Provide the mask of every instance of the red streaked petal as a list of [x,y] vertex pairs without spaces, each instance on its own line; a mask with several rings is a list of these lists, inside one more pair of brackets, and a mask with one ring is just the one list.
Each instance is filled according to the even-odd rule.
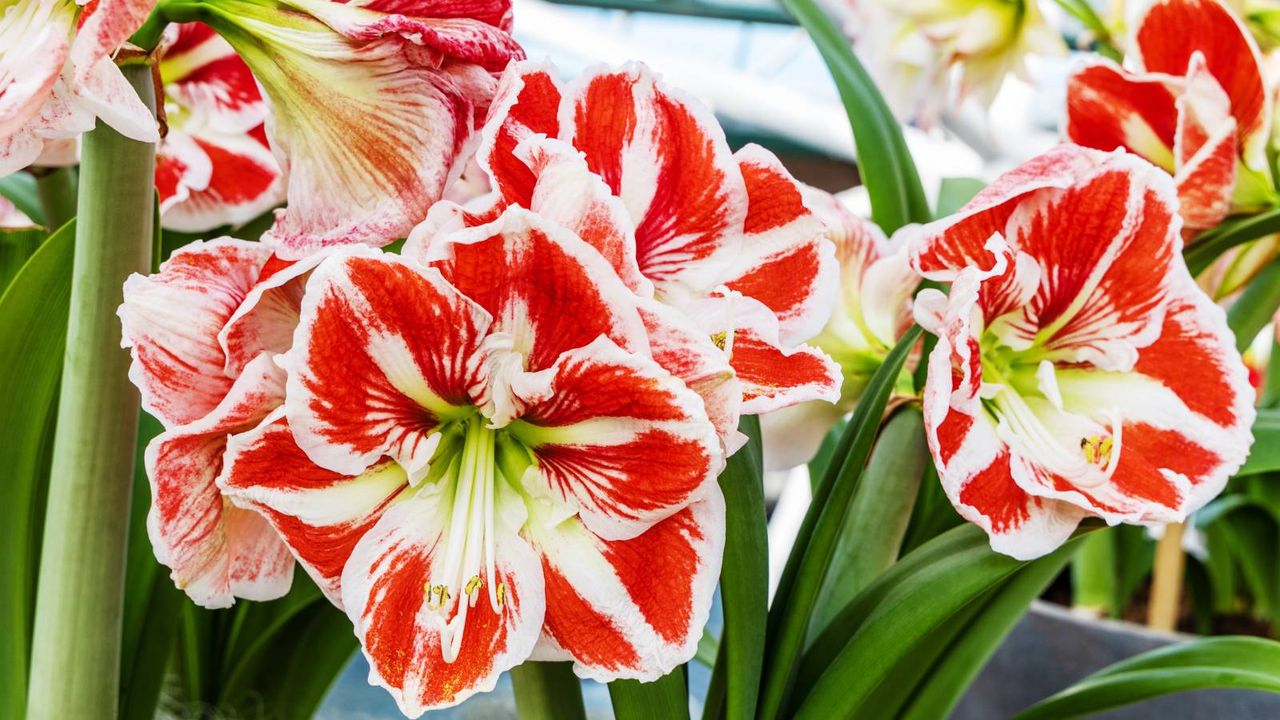
[[1271,108],[1258,49],[1248,30],[1233,12],[1216,0],[1158,0],[1149,5],[1136,24],[1135,41],[1142,65],[1149,71],[1181,75],[1186,72],[1195,53],[1203,54],[1209,71],[1226,92],[1231,102],[1231,113],[1237,120],[1241,146],[1251,167],[1265,168],[1265,142],[1270,133]]
[[693,656],[710,610],[724,542],[724,502],[717,487],[709,484],[701,498],[633,539],[612,542],[596,536],[574,518],[559,524],[531,522],[525,532],[542,557],[547,599],[546,621],[543,631],[552,644],[573,657],[578,675],[602,682],[625,678],[653,681]]
[[459,654],[452,663],[443,660],[439,623],[443,616],[426,605],[426,589],[443,535],[449,528],[449,499],[425,486],[412,497],[391,507],[356,546],[342,576],[342,601],[371,667],[370,682],[389,689],[405,716],[416,717],[426,710],[456,705],[475,693],[492,690],[500,673],[526,660],[535,645],[544,618],[545,602],[543,579],[537,556],[513,528],[500,522],[495,529],[496,579],[506,585],[504,604],[496,612],[484,592],[467,614]]
[[522,478],[527,490],[577,509],[587,528],[607,539],[631,538],[683,507],[698,488],[715,477],[723,463],[718,437],[699,397],[651,360],[623,351],[604,337],[585,347],[564,353],[549,372],[549,383],[537,396],[519,398],[525,409],[511,430],[533,453],[536,466]]
[[71,29],[75,21],[75,7],[67,3],[28,2],[21,5],[11,5],[6,9],[4,42],[6,51],[0,61],[0,138],[10,138],[39,113],[53,91],[69,53]]
[[261,514],[285,542],[317,584],[335,604],[341,604],[341,573],[357,542],[408,487],[406,475],[395,462],[376,463],[359,476],[348,476],[328,471],[312,463],[296,444],[282,410],[276,410],[254,429],[232,436],[227,443],[224,472],[218,477],[218,485],[233,502]]
[[1187,89],[1178,101],[1179,113],[1175,146],[1178,165],[1175,176],[1180,204],[1180,212],[1188,229],[1197,230],[1217,226],[1231,210],[1237,174],[1238,141],[1236,120],[1230,115],[1230,102],[1220,85],[1207,70],[1203,54],[1194,53],[1188,70]]
[[425,260],[442,272],[445,278],[494,318],[494,331],[511,336],[515,351],[523,356],[525,370],[538,371],[552,366],[565,351],[585,346],[603,335],[628,351],[644,353],[648,350],[647,333],[636,309],[636,297],[625,287],[603,257],[581,239],[521,208],[511,206],[494,223],[438,236],[426,250]]
[[162,48],[158,64],[166,100],[180,106],[183,116],[198,118],[203,127],[226,133],[243,133],[261,125],[267,119],[267,108],[251,71],[230,45],[206,25],[199,23],[185,23],[170,26],[170,34]]
[[424,470],[440,437],[434,433],[442,418],[471,405],[484,377],[480,343],[491,321],[487,313],[450,286],[438,272],[394,255],[371,256],[339,254],[322,262],[308,282],[295,344],[280,361],[289,372],[287,415],[298,444],[316,464],[339,473],[356,476],[386,455],[394,458],[412,474]]
[[227,435],[251,428],[283,400],[283,374],[265,354],[252,363],[223,400],[206,417],[166,431],[148,445],[145,458],[153,502],[147,520],[148,533],[158,560],[170,568],[174,582],[199,604],[208,607],[229,607],[236,595],[262,600],[277,597],[287,591],[292,577],[292,563],[281,561],[282,542],[262,533],[254,519],[239,517],[229,524],[225,515],[225,501],[214,482],[222,469]]
[[155,173],[155,179],[162,217],[174,207],[187,201],[193,193],[207,188],[213,172],[213,166],[210,157],[192,137],[180,132],[170,132],[157,149]]
[[123,345],[132,349],[131,381],[140,389],[144,407],[169,427],[191,422],[211,411],[223,398],[232,385],[232,378],[222,373],[225,360],[217,335],[253,286],[271,251],[258,243],[226,238],[193,243],[175,252],[158,273],[149,276],[133,275],[125,282],[124,301],[119,311],[123,330]]
[[761,302],[777,315],[782,341],[790,343],[802,342],[817,334],[831,315],[837,289],[837,267],[832,243],[825,238],[825,223],[807,207],[799,186],[773,154],[757,145],[747,145],[735,155],[743,176],[749,202],[744,228],[745,234],[742,251],[736,253],[726,286]]
[[[251,135],[225,135],[209,133],[190,138],[208,162],[210,174],[202,185],[188,184],[189,190],[185,197],[178,197],[162,210],[162,222],[165,228],[186,232],[201,232],[225,225],[239,225],[250,221],[283,201],[285,193],[278,164],[269,149]],[[163,145],[174,142],[179,130],[172,128]]]
[[361,3],[362,7],[380,12],[423,18],[471,18],[507,30],[511,28],[511,0],[369,0]]
[[636,225],[637,257],[642,272],[659,286],[676,282],[697,290],[709,290],[720,281],[718,264],[704,262],[736,238],[748,211],[743,179],[716,120],[706,109],[663,87],[646,67],[636,64],[617,71],[603,70],[583,76],[565,93],[567,104],[561,111],[562,137],[585,154],[588,165],[624,203]]
[[539,134],[554,138],[559,135],[560,126],[558,117],[562,94],[549,64],[522,61],[512,63],[501,78],[482,134],[477,156],[479,164],[492,179],[496,190],[507,202],[526,206],[532,195],[536,178],[530,168],[514,154],[515,148],[527,138]]
[[1068,80],[1065,134],[1072,141],[1088,147],[1108,151],[1118,148],[1125,148],[1168,170],[1173,170],[1173,151],[1178,113],[1175,103],[1180,82],[1175,78],[1162,75],[1129,73],[1110,61],[1099,59],[1087,62],[1074,71]]

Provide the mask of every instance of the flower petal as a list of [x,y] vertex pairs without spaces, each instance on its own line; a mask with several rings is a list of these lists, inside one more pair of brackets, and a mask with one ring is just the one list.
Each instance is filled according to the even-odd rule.
[[228,512],[225,500],[214,483],[221,470],[228,435],[251,428],[283,400],[283,373],[263,354],[246,369],[224,400],[206,416],[194,422],[167,430],[148,445],[145,458],[153,502],[147,521],[148,533],[158,560],[170,568],[174,582],[198,604],[208,607],[227,607],[236,596],[262,600],[278,597],[288,591],[292,576],[292,561],[282,543],[269,530],[263,531],[264,522],[245,509]]
[[527,138],[539,134],[553,138],[558,137],[560,128],[558,117],[562,93],[549,64],[521,61],[512,63],[502,76],[481,136],[477,157],[480,166],[493,181],[495,188],[508,203],[521,204],[522,200],[531,197],[536,179],[531,169],[515,155],[515,148]]
[[616,71],[602,70],[582,76],[566,93],[567,101],[560,110],[561,136],[585,154],[588,165],[624,203],[636,225],[637,257],[642,272],[662,290],[674,284],[705,293],[721,281],[719,264],[702,262],[738,238],[748,211],[745,184],[717,122],[708,110],[663,86],[644,65],[633,64]]
[[177,104],[184,112],[196,114],[201,125],[224,133],[243,133],[261,126],[267,117],[267,107],[250,69],[230,45],[208,26],[201,23],[185,23],[170,26],[158,63],[166,99]]
[[574,509],[591,531],[607,539],[630,539],[683,507],[698,488],[715,478],[724,463],[718,438],[699,397],[651,360],[623,351],[605,337],[585,347],[564,353],[548,372],[549,381],[543,391],[520,398],[525,409],[510,430],[535,457],[534,467],[522,479],[527,491]]
[[1230,101],[1216,80],[1209,74],[1202,53],[1193,54],[1188,74],[1186,91],[1178,100],[1179,112],[1175,148],[1178,165],[1175,177],[1180,205],[1179,211],[1189,229],[1197,230],[1217,226],[1230,212],[1236,183],[1238,147],[1236,121],[1230,114]]
[[1064,131],[1069,140],[1085,146],[1108,151],[1118,148],[1125,148],[1168,170],[1172,170],[1174,163],[1173,150],[1177,118],[1176,97],[1181,90],[1179,78],[1155,74],[1132,74],[1104,58],[1083,62],[1068,78],[1067,109]]
[[79,25],[71,49],[70,60],[76,69],[76,82],[81,85],[88,81],[88,76],[99,65],[101,60],[112,58],[117,51],[144,22],[156,4],[156,0],[99,0],[86,4],[83,14],[78,20]]
[[41,107],[48,99],[59,76],[69,52],[69,41],[75,18],[75,5],[71,2],[43,2],[30,0],[6,7],[3,26],[0,26],[0,46],[6,49],[0,60],[0,138],[10,138],[39,113]]
[[692,504],[632,539],[609,541],[594,534],[575,517],[552,525],[532,518],[525,532],[542,558],[547,600],[544,635],[574,659],[576,674],[605,683],[622,677],[651,682],[692,658],[708,616],[719,571],[724,542],[724,501],[718,488],[710,483]]
[[225,359],[217,335],[255,283],[271,251],[259,243],[223,238],[193,243],[173,253],[155,275],[133,275],[125,282],[124,301],[118,312],[122,322],[123,346],[131,348],[130,378],[141,391],[143,406],[170,428],[201,418],[219,404],[232,386],[233,378],[223,373]]
[[1209,71],[1218,81],[1231,100],[1231,114],[1236,118],[1241,145],[1247,164],[1259,170],[1266,169],[1265,148],[1271,125],[1271,107],[1258,48],[1247,28],[1233,12],[1216,0],[1158,0],[1148,5],[1135,25],[1135,43],[1142,65],[1147,71],[1181,75],[1186,72],[1195,53],[1203,54]]
[[[203,187],[193,187],[189,195],[164,209],[162,219],[164,227],[184,232],[201,232],[225,225],[241,225],[257,217],[283,201],[284,195],[279,166],[266,144],[260,128],[255,133],[239,135],[203,134],[194,136],[193,140],[210,164],[210,177]],[[165,141],[166,146],[178,131],[172,129]]]
[[444,535],[449,531],[449,496],[436,486],[424,486],[411,498],[395,504],[357,544],[341,579],[342,601],[371,667],[369,681],[390,691],[405,716],[416,717],[426,710],[456,705],[473,694],[493,689],[499,674],[524,661],[533,649],[543,622],[545,606],[543,579],[537,556],[516,533],[512,521],[500,519],[495,533],[496,581],[506,584],[505,599],[496,611],[484,593],[466,615],[459,654],[451,663],[443,660],[440,625],[448,619],[428,604],[426,588]]
[[395,462],[377,463],[358,476],[348,476],[328,471],[312,463],[296,444],[282,409],[277,409],[256,428],[228,438],[224,469],[217,484],[236,505],[262,514],[330,600],[341,606],[340,581],[343,569],[360,537],[370,531],[383,513],[405,494],[409,478]]
[[442,419],[464,411],[481,385],[484,369],[479,347],[491,320],[488,314],[443,280],[438,271],[388,253],[372,257],[343,253],[327,259],[312,273],[302,305],[301,318],[294,347],[279,360],[289,373],[287,415],[297,443],[317,465],[338,473],[356,476],[386,455],[398,461],[413,477],[425,469],[440,438],[435,432]]
[[837,267],[832,243],[825,238],[825,223],[808,208],[799,186],[773,154],[757,145],[748,145],[735,153],[746,187],[749,204],[744,226],[745,235],[741,251],[735,254],[726,286],[761,302],[778,316],[781,339],[789,344],[810,339],[819,332],[830,316],[838,287]]

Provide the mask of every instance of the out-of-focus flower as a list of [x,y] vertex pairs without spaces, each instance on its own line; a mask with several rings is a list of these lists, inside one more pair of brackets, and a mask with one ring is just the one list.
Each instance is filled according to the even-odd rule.
[[520,208],[509,208],[492,222],[438,236],[426,261],[383,254],[368,256],[344,250],[321,264],[308,281],[296,344],[280,361],[288,373],[286,405],[254,430],[232,438],[230,458],[219,483],[235,501],[265,513],[316,581],[350,616],[372,668],[371,681],[389,688],[406,716],[453,704],[493,687],[499,674],[531,657],[573,659],[580,675],[606,681],[621,677],[653,680],[692,657],[711,603],[724,540],[724,506],[715,480],[724,455],[700,397],[650,357],[648,333],[636,298],[599,253],[573,234]]
[[385,0],[346,4],[324,0],[223,0],[194,5],[191,19],[206,22],[230,43],[258,79],[272,108],[265,129],[287,178],[287,204],[264,239],[278,246],[280,255],[295,260],[322,246],[353,243],[384,245],[407,234],[460,170],[474,127],[482,121],[496,86],[496,74],[523,52],[508,33],[511,11],[507,0],[473,3]]
[[901,117],[927,125],[935,121],[946,107],[972,96],[985,105],[990,103],[1009,74],[1025,75],[1025,60],[1029,54],[1063,55],[1066,46],[1053,28],[1045,21],[1036,0],[846,0],[845,32],[853,39],[855,49],[895,112]]
[[92,129],[97,117],[125,136],[147,143],[159,140],[156,121],[112,60],[117,50],[144,21],[155,0],[100,0],[82,8],[73,0],[18,0],[4,4],[0,23],[0,177],[37,162],[48,142],[68,140]]
[[156,178],[164,227],[178,231],[201,232],[225,225],[238,225],[253,219],[285,199],[280,169],[268,146],[263,125],[268,111],[250,71],[229,45],[204,24],[190,23],[170,26],[158,65],[164,88],[164,100],[168,132],[157,151]]
[[[442,202],[410,237],[408,251],[424,251],[445,231],[485,222],[509,206],[524,207],[574,232],[598,249],[632,291],[647,299],[645,314],[651,326],[666,325],[669,332],[655,332],[665,356],[686,362],[681,377],[702,393],[720,430],[732,449],[739,408],[727,392],[740,394],[741,413],[761,414],[809,400],[835,401],[840,381],[839,369],[822,351],[803,343],[817,333],[830,315],[836,289],[836,263],[821,220],[807,207],[799,186],[770,152],[754,145],[732,154],[716,121],[706,109],[664,86],[642,64],[592,71],[563,88],[546,66],[522,62],[509,68],[483,132],[477,159],[489,175],[495,192],[464,207]],[[686,361],[705,351],[708,339],[728,360],[741,387],[735,391],[709,364]]]
[[1136,21],[1131,49],[1134,72],[1102,58],[1087,59],[1069,78],[1065,135],[1074,142],[1103,150],[1124,147],[1174,175],[1185,229],[1196,231],[1216,226],[1232,211],[1256,210],[1277,200],[1265,152],[1271,130],[1272,99],[1255,43],[1237,16],[1216,0],[1158,0],[1147,7]]
[[[817,401],[782,409],[761,418],[766,464],[769,469],[784,469],[810,461],[828,430],[853,409],[871,378],[911,322],[910,299],[920,279],[910,268],[905,246],[889,242],[877,226],[855,215],[830,193],[806,187],[805,202],[825,222],[828,237],[834,242],[840,269],[840,290],[835,309],[824,329],[809,342],[828,354],[839,364],[843,378],[839,400],[835,404]],[[899,380],[898,395],[914,395],[911,374],[914,364],[909,362]]]
[[1061,545],[1083,517],[1099,517],[1110,523],[1178,522],[1216,496],[1249,452],[1254,394],[1222,311],[1196,287],[1182,262],[1175,187],[1169,176],[1135,156],[1064,145],[1003,175],[955,216],[926,227],[912,249],[912,263],[925,277],[950,284],[949,295],[927,289],[915,301],[916,320],[939,338],[930,360],[923,410],[930,447],[946,493],[961,514],[988,532],[994,550],[1020,558],[1038,557]]
[[0,195],[0,228],[27,227],[32,225],[32,221],[11,202],[6,198]]

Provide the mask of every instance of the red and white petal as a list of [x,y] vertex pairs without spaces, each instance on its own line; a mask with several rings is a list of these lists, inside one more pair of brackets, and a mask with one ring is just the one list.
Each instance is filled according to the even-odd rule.
[[1188,229],[1197,230],[1216,226],[1230,213],[1237,175],[1238,144],[1236,120],[1230,114],[1230,101],[1216,79],[1208,72],[1203,55],[1197,52],[1193,54],[1188,72],[1186,90],[1177,102],[1179,110],[1175,149],[1178,164],[1175,177],[1180,205],[1180,212]]
[[252,510],[247,510],[224,502],[222,519],[230,553],[230,583],[232,596],[255,601],[268,601],[283,597],[289,590],[293,581],[294,558],[275,530],[262,515]]
[[131,348],[130,378],[140,391],[144,407],[169,427],[188,423],[204,416],[220,403],[234,381],[223,372],[225,360],[217,335],[253,287],[272,250],[258,243],[223,238],[193,243],[175,252],[155,275],[132,275],[124,285],[124,301],[119,310],[123,331],[122,346]]
[[[110,57],[104,57],[96,62],[88,71],[82,73],[80,67],[76,67],[76,82],[72,87],[72,94],[75,102],[85,108],[121,134],[138,142],[157,143],[160,138],[155,114],[142,102],[136,91],[124,76],[120,69]],[[72,56],[76,51],[76,43],[72,44]]]
[[162,217],[176,206],[186,202],[194,192],[198,192],[208,187],[213,171],[213,165],[210,157],[195,140],[185,133],[171,129],[157,149],[155,165],[155,181]]
[[69,41],[75,20],[75,5],[71,2],[42,2],[38,0],[28,0],[8,7],[0,33],[0,46],[6,49],[0,60],[0,138],[9,138],[36,116],[53,91],[69,52]]
[[648,354],[647,332],[636,308],[637,298],[621,281],[603,256],[576,236],[533,213],[513,205],[491,224],[438,236],[428,248],[424,259],[441,271],[446,279],[495,318],[493,330],[511,340],[511,351],[523,357],[522,368],[532,372],[550,368],[564,352],[585,346],[603,335],[628,351]]
[[505,30],[511,30],[512,17],[511,0],[368,0],[360,3],[362,7],[381,12],[423,18],[471,18]]
[[72,141],[81,134],[93,129],[95,121],[93,113],[79,103],[63,81],[59,79],[55,83],[49,96],[32,119],[8,137],[0,136],[0,176],[5,176],[42,161],[49,146],[64,149],[68,140]]
[[531,136],[540,135],[556,139],[560,131],[559,115],[562,92],[549,64],[526,61],[512,62],[502,76],[482,132],[476,158],[480,165],[492,180],[496,191],[510,203],[519,203],[521,198],[531,198],[536,178],[529,166],[514,154],[516,147]]
[[206,25],[199,23],[184,23],[170,26],[158,63],[166,100],[177,104],[183,112],[196,116],[201,123],[221,132],[234,133],[247,132],[262,125],[268,116],[266,104],[249,68],[229,44]]
[[1271,125],[1271,106],[1258,48],[1249,31],[1235,14],[1218,0],[1157,0],[1148,6],[1135,24],[1135,44],[1142,64],[1148,71],[1181,75],[1188,71],[1194,53],[1202,54],[1209,70],[1230,98],[1231,114],[1236,118],[1241,147],[1247,164],[1259,170],[1266,168],[1265,148]]
[[81,84],[86,83],[86,77],[101,60],[114,57],[115,53],[144,22],[156,4],[156,0],[100,0],[92,3],[86,3],[84,12],[78,20],[79,25],[71,49],[70,60],[76,71],[76,83]]
[[287,415],[297,443],[316,464],[340,474],[358,475],[387,455],[398,461],[415,478],[425,471],[440,437],[435,431],[444,420],[468,412],[486,377],[480,345],[490,326],[490,315],[445,281],[437,271],[391,254],[369,256],[341,253],[322,262],[308,281],[294,346],[279,361],[289,371]]
[[781,340],[787,343],[803,342],[817,334],[831,315],[838,287],[838,271],[833,244],[826,237],[826,226],[822,219],[809,209],[799,186],[773,154],[758,145],[748,145],[735,154],[746,188],[748,203],[742,247],[735,250],[725,284],[731,289],[760,301],[778,316]]
[[708,617],[721,562],[725,528],[725,503],[717,486],[709,483],[696,501],[632,539],[611,541],[597,536],[574,517],[559,523],[541,522],[534,515],[524,533],[542,557],[546,591],[546,619],[543,632],[548,644],[572,656],[577,675],[603,682],[623,678],[653,681],[692,658]]
[[[1006,235],[1011,246],[1031,257],[1041,270],[1038,290],[1020,311],[1004,341],[1014,347],[1027,347],[1033,340],[1040,343],[1055,362],[1090,362],[1102,368],[1128,370],[1137,358],[1137,350],[1157,338],[1167,286],[1162,280],[1169,275],[1181,249],[1175,190],[1168,175],[1131,155],[1114,155],[1072,188],[1043,194],[1021,203],[1010,219]],[[987,321],[1009,311],[1005,308],[993,309],[988,297],[983,297]]]
[[517,147],[515,153],[531,170],[537,179],[528,199],[507,199],[513,203],[529,209],[541,217],[572,232],[603,255],[629,289],[640,295],[652,296],[653,285],[640,271],[636,257],[635,229],[625,207],[599,177],[590,172],[583,157],[569,145],[560,141],[534,137]]
[[717,346],[709,334],[678,309],[648,298],[640,304],[640,312],[648,330],[653,359],[702,398],[708,417],[715,427],[727,457],[737,451],[747,440],[737,429],[740,417],[743,389],[723,349]]
[[238,589],[260,600],[278,596],[287,590],[292,576],[292,564],[280,561],[281,542],[264,536],[251,519],[237,518],[229,525],[224,513],[226,501],[214,483],[222,468],[227,435],[253,427],[283,400],[283,374],[265,354],[250,365],[221,403],[200,420],[167,430],[149,444],[144,457],[151,485],[152,505],[147,520],[148,533],[158,561],[169,567],[175,584],[199,604],[208,607],[230,607]]
[[[186,232],[201,232],[225,225],[242,225],[284,201],[285,192],[279,167],[259,127],[255,132],[238,135],[206,133],[194,135],[191,139],[210,163],[210,176],[204,186],[192,187],[190,193],[163,209],[162,222],[165,228]],[[174,135],[172,130],[165,141],[166,145]]]
[[1176,103],[1183,84],[1179,78],[1158,74],[1137,74],[1128,72],[1109,60],[1099,58],[1082,62],[1069,76],[1067,90],[1067,107],[1064,132],[1071,141],[1088,147],[1106,151],[1125,148],[1170,171],[1175,167],[1173,151],[1178,113]]
[[466,605],[465,599],[446,611],[435,609],[427,597],[433,565],[441,561],[450,526],[448,493],[435,486],[424,486],[412,497],[395,504],[356,545],[341,578],[342,602],[371,667],[369,682],[389,689],[405,716],[417,717],[426,710],[456,705],[475,693],[492,690],[500,674],[524,661],[533,649],[544,620],[545,601],[543,578],[537,555],[516,532],[516,526],[500,517],[492,540],[495,550],[495,580],[505,585],[504,599],[497,609],[483,591],[473,607],[466,608],[460,650],[453,662],[445,662],[441,625],[454,618],[458,607]]
[[341,574],[355,546],[394,502],[404,497],[408,484],[407,476],[398,464],[389,461],[373,465],[360,475],[348,476],[328,471],[312,463],[295,442],[282,409],[277,409],[255,428],[228,438],[223,471],[216,482],[233,503],[262,515],[330,600],[341,607]]
[[560,114],[561,136],[585,154],[589,168],[603,179],[624,204],[636,225],[637,257],[642,273],[653,281],[661,294],[675,284],[703,293],[722,281],[722,265],[708,260],[738,239],[747,213],[746,187],[718,123],[706,108],[659,83],[655,75],[643,65],[631,64],[619,69],[587,73],[566,91]]
[[699,396],[653,361],[622,349],[604,337],[587,346],[566,352],[547,373],[549,381],[539,395],[520,397],[524,413],[510,426],[512,434],[532,452],[536,463],[521,479],[526,491],[576,511],[590,531],[607,539],[632,538],[682,508],[699,488],[716,477],[724,464],[719,439]]

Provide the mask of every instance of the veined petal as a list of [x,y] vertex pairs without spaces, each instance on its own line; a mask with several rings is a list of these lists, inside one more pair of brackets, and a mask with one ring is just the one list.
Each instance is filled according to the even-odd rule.
[[96,71],[102,60],[114,57],[115,53],[144,22],[156,4],[156,0],[99,0],[86,4],[83,15],[78,20],[79,26],[71,48],[70,60],[76,71],[75,82],[80,85],[89,82],[89,75]]
[[171,131],[157,150],[155,169],[155,182],[162,215],[175,206],[187,201],[193,193],[207,188],[213,171],[211,158],[194,139],[184,133]]
[[1230,114],[1230,101],[1216,79],[1208,72],[1203,55],[1198,52],[1193,54],[1188,72],[1186,90],[1178,101],[1179,112],[1175,148],[1178,165],[1175,177],[1180,205],[1179,210],[1187,228],[1194,230],[1215,227],[1230,213],[1236,181],[1238,156],[1237,122]]
[[667,286],[678,285],[705,293],[722,281],[720,264],[703,262],[732,242],[737,242],[747,214],[746,187],[718,124],[706,109],[662,85],[647,67],[634,63],[616,71],[602,69],[583,75],[568,90],[560,111],[561,136],[585,154],[590,170],[601,177],[624,203],[636,225],[637,258],[642,272],[664,293]]
[[[447,617],[427,598],[433,564],[442,561],[442,545],[450,527],[450,497],[433,484],[391,507],[357,544],[341,579],[342,605],[353,623],[371,668],[369,681],[390,691],[405,716],[416,717],[426,710],[456,705],[473,694],[493,689],[500,674],[525,660],[534,647],[544,618],[545,602],[543,578],[537,555],[515,531],[521,520],[500,512],[494,531],[495,580],[506,586],[501,601],[496,609],[484,592],[467,612],[458,655],[451,663],[444,660],[440,627],[467,604],[464,598]],[[500,494],[512,493],[501,483]],[[508,505],[520,504],[507,498]]]
[[1125,148],[1170,171],[1174,168],[1173,148],[1178,114],[1175,101],[1183,83],[1179,78],[1158,74],[1132,74],[1106,59],[1093,59],[1084,62],[1075,69],[1068,80],[1065,134],[1072,141],[1088,147],[1109,151],[1118,148]]
[[510,338],[510,351],[521,357],[523,370],[538,371],[551,367],[564,352],[584,346],[603,335],[626,350],[646,354],[649,348],[645,328],[636,309],[636,298],[621,281],[602,255],[576,236],[530,212],[513,206],[490,224],[438,236],[421,258],[440,270],[450,283],[494,317],[494,331]]
[[148,533],[158,560],[170,568],[175,584],[197,603],[207,607],[231,606],[236,596],[265,601],[285,594],[292,580],[292,561],[282,543],[250,511],[233,509],[230,513],[214,481],[222,469],[227,436],[253,427],[283,400],[283,372],[264,354],[249,365],[223,401],[207,415],[194,422],[167,430],[148,445],[145,458],[153,502],[147,521]]
[[[164,226],[178,231],[199,232],[225,225],[241,225],[255,218],[283,201],[285,195],[278,164],[267,146],[260,127],[256,132],[236,135],[197,134],[192,140],[209,160],[211,173],[208,181],[203,187],[193,188],[186,198],[169,206],[161,216]],[[174,130],[165,140],[166,145],[174,135]]]
[[341,607],[341,573],[355,546],[393,503],[405,496],[409,478],[396,463],[388,461],[372,465],[360,475],[348,476],[328,471],[312,463],[295,443],[282,407],[263,420],[256,428],[228,438],[223,471],[217,481],[220,488],[235,504],[262,515],[332,602]]
[[471,18],[508,31],[511,29],[512,14],[510,0],[357,0],[351,4],[381,12],[423,18]]
[[[97,117],[123,135],[138,142],[157,143],[160,139],[155,115],[141,100],[120,69],[110,57],[104,57],[86,71],[82,72],[80,66],[76,67],[76,83],[71,87],[75,102],[88,109]],[[73,44],[72,51],[73,56],[77,47]]]
[[171,25],[161,50],[158,66],[164,86],[165,101],[174,104],[182,123],[174,123],[174,112],[169,111],[170,125],[192,123],[188,115],[197,115],[199,123],[220,132],[233,133],[248,132],[262,125],[267,117],[267,107],[249,68],[230,45],[206,25],[198,23]]
[[513,434],[532,452],[535,462],[522,480],[527,491],[577,510],[589,530],[607,539],[632,538],[682,508],[697,489],[715,478],[724,463],[719,441],[699,396],[651,360],[622,350],[606,338],[599,338],[588,346],[563,353],[548,372],[550,382],[540,396],[519,398],[525,407],[518,421],[511,426]]
[[144,407],[169,427],[185,424],[202,417],[219,404],[232,386],[233,378],[223,373],[225,360],[217,335],[255,283],[272,250],[260,244],[228,238],[193,243],[175,252],[155,275],[132,275],[124,285],[124,301],[118,312],[122,322],[123,346],[131,349],[130,379],[140,390]]
[[308,280],[294,346],[279,361],[289,371],[287,417],[299,446],[321,467],[347,475],[358,475],[385,456],[393,457],[414,477],[425,469],[440,439],[436,431],[442,419],[467,411],[485,378],[481,342],[491,322],[489,314],[445,281],[438,272],[394,255],[370,256],[338,254],[323,261]]
[[43,159],[46,145],[65,142],[93,129],[95,120],[93,113],[79,103],[63,79],[59,78],[54,84],[49,95],[32,120],[7,137],[0,136],[0,176],[12,174]]
[[562,98],[562,92],[549,64],[521,61],[511,64],[502,76],[482,132],[477,157],[480,166],[492,179],[496,190],[509,203],[521,204],[522,199],[531,198],[536,178],[531,168],[514,155],[516,147],[531,136],[538,135],[554,138],[559,136],[560,124],[558,117]]
[[1258,48],[1250,33],[1234,13],[1217,0],[1157,0],[1149,5],[1135,24],[1134,40],[1141,64],[1149,71],[1180,75],[1186,72],[1195,53],[1203,54],[1209,71],[1217,80],[1231,101],[1231,114],[1236,118],[1241,147],[1247,164],[1260,171],[1266,168],[1265,148],[1271,125],[1271,105]]
[[653,681],[692,658],[708,616],[720,566],[724,542],[724,502],[718,487],[710,483],[692,504],[632,539],[611,541],[595,535],[575,517],[551,525],[533,516],[524,533],[541,556],[548,601],[543,634],[574,660],[576,674],[602,682],[625,678]]
[[744,223],[744,239],[740,251],[734,253],[725,283],[729,288],[761,302],[777,315],[781,339],[789,344],[810,339],[819,332],[830,316],[838,288],[837,268],[833,243],[826,239],[824,222],[808,208],[799,186],[773,154],[758,145],[748,145],[735,154],[745,184],[749,204]]
[[75,4],[69,0],[50,2],[39,0],[26,0],[5,8],[0,30],[0,46],[6,49],[0,60],[0,138],[9,138],[37,115],[51,93],[69,53],[71,35],[75,20]]

